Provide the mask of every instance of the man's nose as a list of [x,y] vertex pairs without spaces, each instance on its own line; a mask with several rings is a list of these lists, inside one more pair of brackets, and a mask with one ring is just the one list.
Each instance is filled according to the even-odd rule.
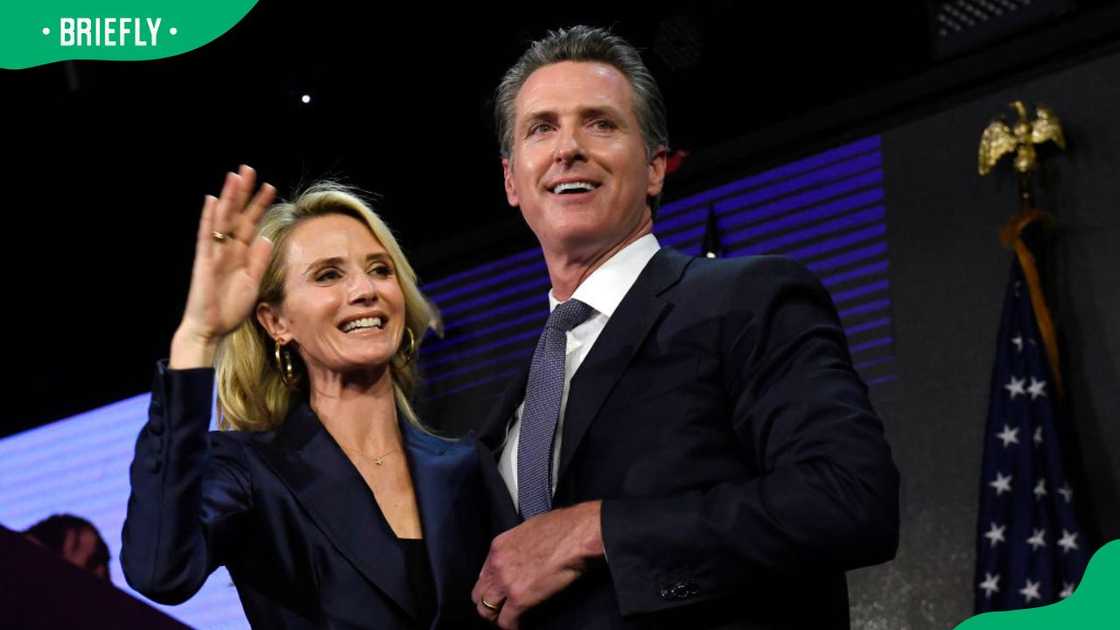
[[567,129],[561,129],[557,136],[557,143],[554,150],[555,154],[555,161],[562,163],[569,164],[575,161],[585,159],[585,153],[583,145],[583,139],[578,128],[569,128]]

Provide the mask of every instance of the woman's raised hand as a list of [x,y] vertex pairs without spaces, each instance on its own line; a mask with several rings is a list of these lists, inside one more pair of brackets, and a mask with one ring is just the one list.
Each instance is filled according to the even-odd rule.
[[228,173],[219,199],[208,195],[205,200],[198,231],[191,283],[183,319],[173,339],[169,366],[176,369],[211,366],[216,348],[221,339],[250,316],[257,300],[261,280],[271,253],[272,243],[262,237],[255,237],[258,223],[275,195],[275,188],[266,183],[253,195],[256,175],[252,168],[242,165],[238,173]]

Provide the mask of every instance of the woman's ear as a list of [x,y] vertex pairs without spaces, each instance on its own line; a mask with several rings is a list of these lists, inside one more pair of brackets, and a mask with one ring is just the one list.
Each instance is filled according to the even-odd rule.
[[256,306],[256,314],[257,320],[272,338],[282,344],[286,344],[290,341],[288,327],[286,320],[279,311],[279,309],[268,303],[261,302]]

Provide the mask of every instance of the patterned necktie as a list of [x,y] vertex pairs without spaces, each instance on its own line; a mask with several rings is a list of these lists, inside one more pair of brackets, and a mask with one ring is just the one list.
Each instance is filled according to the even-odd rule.
[[550,315],[539,339],[531,361],[523,410],[518,448],[518,496],[520,511],[525,519],[551,509],[552,448],[559,416],[564,385],[567,332],[587,320],[594,310],[585,303],[572,299],[557,306]]

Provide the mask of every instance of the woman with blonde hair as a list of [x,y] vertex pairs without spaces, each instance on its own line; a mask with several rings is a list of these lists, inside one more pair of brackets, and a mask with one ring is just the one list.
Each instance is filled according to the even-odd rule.
[[[275,190],[267,184],[253,195],[255,172],[246,166],[227,176],[220,198],[207,197],[201,218],[186,310],[172,342],[169,360],[157,367],[149,421],[139,436],[131,472],[132,492],[123,533],[122,567],[134,589],[161,603],[179,603],[191,597],[219,564],[228,567],[251,625],[264,628],[461,628],[479,623],[469,596],[491,538],[488,492],[476,442],[444,440],[423,429],[409,402],[416,380],[416,352],[426,330],[437,322],[436,312],[417,288],[415,275],[389,229],[362,200],[347,189],[326,183],[314,186],[290,202],[269,206]],[[209,432],[211,392],[216,374],[221,431]]]

